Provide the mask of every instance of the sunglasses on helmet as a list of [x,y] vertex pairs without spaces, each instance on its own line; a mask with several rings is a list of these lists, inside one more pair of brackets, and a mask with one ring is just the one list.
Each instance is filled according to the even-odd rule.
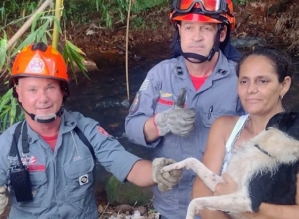
[[197,2],[200,6],[200,8],[204,14],[217,14],[221,13],[228,12],[228,5],[226,1],[224,0],[174,0],[173,3],[173,7],[176,12],[183,13],[189,13]]

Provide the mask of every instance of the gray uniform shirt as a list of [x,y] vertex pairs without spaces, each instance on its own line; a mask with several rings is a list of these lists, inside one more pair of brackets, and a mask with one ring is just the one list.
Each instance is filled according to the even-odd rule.
[[[14,219],[96,219],[98,218],[97,208],[94,195],[94,180],[93,175],[94,161],[90,151],[83,143],[73,130],[77,125],[83,132],[93,147],[96,156],[100,164],[104,166],[107,170],[116,176],[118,180],[124,181],[135,162],[140,159],[126,151],[115,138],[109,135],[99,126],[98,122],[86,117],[79,113],[63,111],[62,119],[54,152],[45,141],[25,123],[28,128],[29,156],[29,173],[32,186],[33,201],[25,202],[17,202],[12,188],[11,193],[12,206],[9,218]],[[12,137],[16,127],[16,123],[4,132],[0,137],[1,146],[0,161],[0,185],[9,185],[8,172],[9,162],[8,155],[11,147]],[[18,148],[22,155],[21,138],[19,138]]]
[[[172,158],[177,161],[190,157],[201,159],[205,150],[208,133],[212,123],[218,117],[222,115],[236,115],[244,113],[237,94],[237,88],[236,63],[229,60],[220,52],[219,58],[215,69],[198,91],[195,90],[185,64],[185,60],[182,56],[160,62],[149,71],[147,76],[140,88],[130,108],[129,114],[126,118],[125,126],[127,135],[131,141],[144,146],[154,148],[154,157],[163,157]],[[171,108],[175,102],[181,88],[186,88],[186,97],[185,108],[194,108],[196,112],[196,118],[194,130],[186,137],[180,137],[169,133],[153,142],[147,143],[144,136],[143,129],[145,122],[156,114],[163,111]],[[187,207],[190,201],[192,187],[195,176],[194,172],[184,170],[182,178],[180,182],[175,188],[168,192],[162,194],[156,187],[152,188],[155,195],[154,202],[154,207],[164,216],[169,219],[180,219],[185,218]]]

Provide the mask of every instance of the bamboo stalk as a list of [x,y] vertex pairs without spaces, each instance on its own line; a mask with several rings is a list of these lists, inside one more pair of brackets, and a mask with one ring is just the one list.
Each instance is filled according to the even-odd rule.
[[128,11],[127,19],[126,36],[126,59],[125,57],[126,63],[126,81],[127,97],[128,101],[130,101],[129,85],[129,81],[128,66],[128,56],[129,52],[128,51],[129,35],[129,29],[130,19],[130,15],[132,0],[129,0],[129,4]]
[[43,11],[50,5],[53,3],[53,0],[45,0],[45,1],[31,16],[23,25],[14,35],[8,42],[6,46],[6,50],[7,50],[18,40],[31,25],[34,19],[37,14]]
[[[59,34],[59,29],[55,21],[54,24],[54,25],[52,37],[52,47],[56,49],[58,48]],[[55,16],[60,23],[61,12],[62,10],[63,0],[56,0],[55,7]]]

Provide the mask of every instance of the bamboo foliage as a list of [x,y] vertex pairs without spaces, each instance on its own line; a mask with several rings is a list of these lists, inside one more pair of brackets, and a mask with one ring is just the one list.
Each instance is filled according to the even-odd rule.
[[24,113],[20,109],[18,106],[17,101],[14,97],[13,99],[12,90],[13,89],[9,89],[4,95],[0,97],[0,114],[1,122],[0,131],[3,132],[6,128],[10,126],[17,121],[22,120],[24,117]]
[[86,54],[83,51],[69,41],[67,40],[66,39],[65,44],[62,54],[66,62],[66,63],[71,69],[73,73],[74,78],[77,84],[77,77],[75,69],[75,66],[77,66],[85,76],[85,77],[89,78],[87,74],[86,73],[87,71],[85,66],[84,65],[85,60],[82,56]]
[[2,68],[5,64],[6,57],[6,53],[7,37],[5,31],[2,39],[0,39],[0,72]]
[[[33,12],[31,16],[25,16],[27,19],[18,19],[19,22],[24,22],[23,24],[12,38],[8,40],[7,35],[4,28],[2,28],[3,35],[0,39],[0,63],[1,79],[6,78],[7,74],[11,71],[10,67],[11,63],[10,62],[21,49],[30,44],[37,42],[45,42],[46,44],[54,38],[53,44],[57,48],[59,36],[62,32],[60,24],[61,11],[62,9],[61,0],[56,0],[56,5],[58,1],[59,8],[58,9],[59,13],[54,14],[52,9],[46,10],[47,7],[50,6],[53,0],[45,0],[36,11]],[[17,121],[24,119],[24,114],[17,103],[17,101],[12,94],[12,89],[9,89],[4,95],[0,97],[0,131],[4,130]],[[81,72],[87,77],[85,65],[83,65],[84,59],[83,57],[84,53],[69,41],[65,39],[66,42],[63,55],[67,63],[74,69],[74,64],[76,64]],[[52,28],[54,23],[54,31]],[[9,25],[5,27],[8,29]],[[15,26],[16,23],[12,22]]]
[[[83,74],[87,77],[86,70],[84,66],[84,53],[67,39],[66,36],[62,39],[61,19],[67,23],[78,22],[76,23],[85,22],[93,14],[97,13],[100,21],[97,26],[103,25],[107,28],[113,28],[114,23],[123,22],[127,17],[127,38],[128,38],[130,13],[139,13],[149,8],[159,6],[166,4],[168,5],[170,0],[154,0],[150,1],[146,0],[73,0],[70,1],[56,0],[54,5],[53,0],[5,0],[0,2],[0,76],[2,80],[9,75],[11,63],[15,56],[23,47],[36,42],[43,42],[48,43],[52,41],[52,46],[56,48],[59,40],[63,40],[65,45],[62,54],[73,73],[77,83],[77,76],[74,70],[76,65]],[[1,104],[0,107],[0,126],[3,131],[13,123],[23,118],[23,114],[16,101],[12,96],[12,91],[10,90],[0,97]],[[130,99],[129,92],[128,67],[128,39],[127,39],[126,50],[127,50],[126,59],[126,71],[127,93],[128,99]]]

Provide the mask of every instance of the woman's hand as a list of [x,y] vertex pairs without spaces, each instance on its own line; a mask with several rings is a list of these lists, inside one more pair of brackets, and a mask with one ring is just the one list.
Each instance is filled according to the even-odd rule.
[[224,195],[230,194],[236,191],[238,187],[237,183],[228,175],[230,174],[224,173],[222,176],[222,178],[224,182],[222,183],[218,183],[216,186],[214,194],[215,196]]

